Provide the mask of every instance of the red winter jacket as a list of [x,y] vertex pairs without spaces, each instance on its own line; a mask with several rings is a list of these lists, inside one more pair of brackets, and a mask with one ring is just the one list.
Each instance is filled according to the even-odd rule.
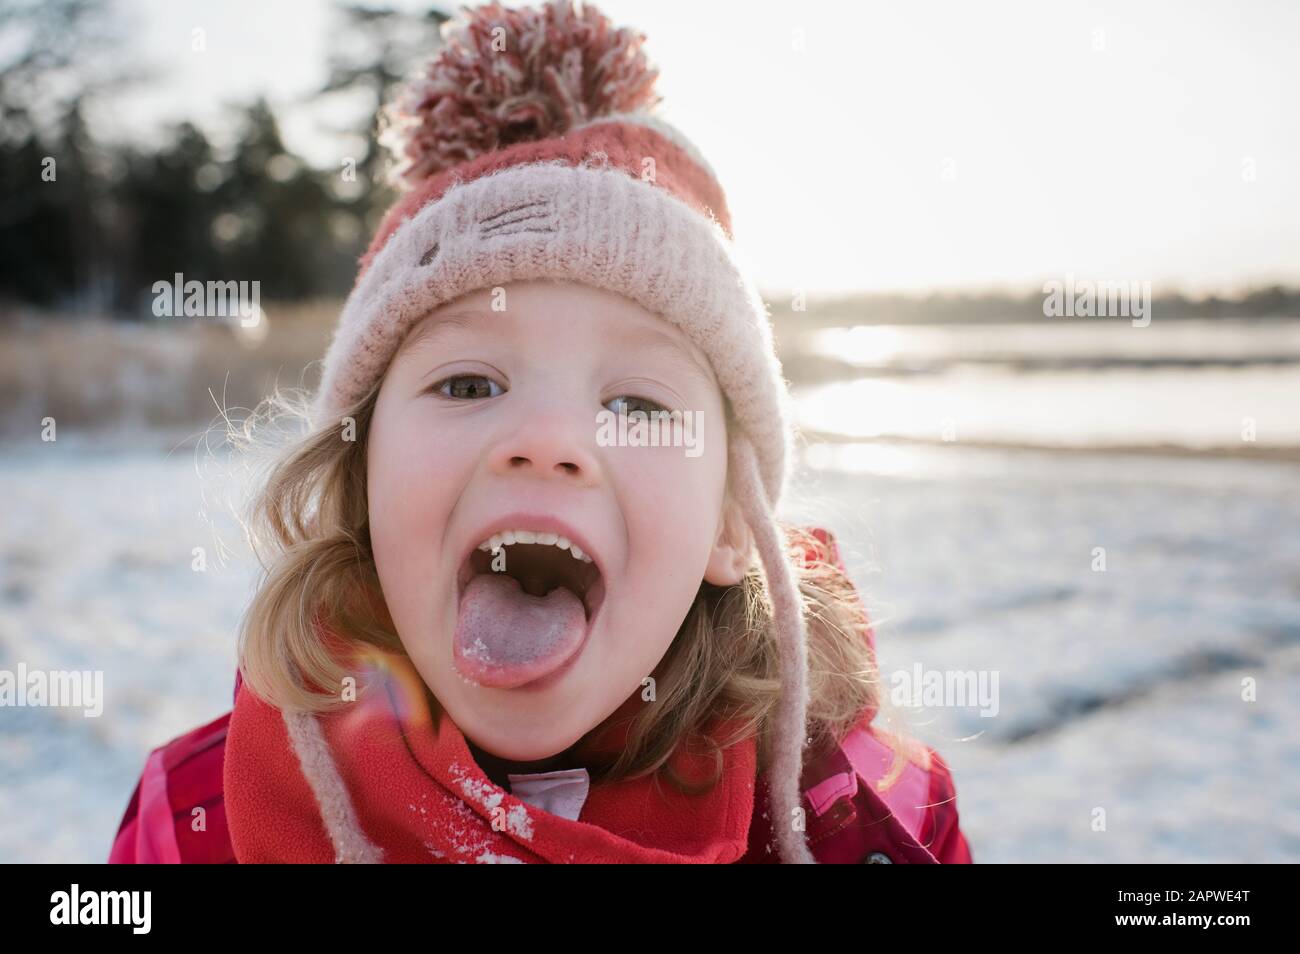
[[[892,768],[893,754],[870,725],[859,725],[829,754],[806,763],[801,777],[809,847],[818,863],[972,863],[972,855],[959,825],[954,783],[947,765],[934,749],[926,748],[932,762],[928,770],[909,761],[899,778],[883,792],[876,785]],[[222,784],[224,750],[230,711],[214,720],[151,751],[121,823],[108,860],[112,863],[236,863],[226,821]],[[776,863],[766,811],[768,803],[765,779],[758,779],[748,852],[738,863]],[[810,531],[835,563],[843,568],[833,536],[821,529]],[[236,673],[235,695],[242,682]]]

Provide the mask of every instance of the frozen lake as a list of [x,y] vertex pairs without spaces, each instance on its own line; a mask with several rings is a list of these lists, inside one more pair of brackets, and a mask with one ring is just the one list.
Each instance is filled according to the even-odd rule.
[[1247,448],[1300,448],[1300,321],[1163,321],[1135,329],[1128,321],[1075,321],[943,326],[866,326],[824,329],[801,341],[803,351],[843,362],[860,373],[801,391],[798,409],[803,426],[856,438],[900,438],[913,441],[953,440],[1067,448],[1171,446],[1236,452]]

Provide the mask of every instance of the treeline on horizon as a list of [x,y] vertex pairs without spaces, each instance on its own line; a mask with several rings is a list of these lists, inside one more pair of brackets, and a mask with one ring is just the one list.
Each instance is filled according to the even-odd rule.
[[0,3],[0,315],[7,305],[32,305],[53,316],[150,318],[154,283],[183,273],[186,281],[258,281],[262,300],[292,301],[345,294],[356,276],[357,260],[394,195],[381,181],[386,159],[376,142],[376,113],[394,85],[441,46],[439,27],[449,15],[437,10],[415,13],[340,4],[326,82],[306,103],[333,97],[360,103],[353,128],[330,128],[340,146],[336,164],[316,169],[284,144],[275,111],[263,100],[228,105],[229,121],[217,134],[188,121],[174,124],[155,145],[103,140],[92,129],[112,113],[113,96],[132,86],[166,79],[132,70],[138,54],[124,39],[133,29],[124,12],[106,0],[46,0],[40,3]]

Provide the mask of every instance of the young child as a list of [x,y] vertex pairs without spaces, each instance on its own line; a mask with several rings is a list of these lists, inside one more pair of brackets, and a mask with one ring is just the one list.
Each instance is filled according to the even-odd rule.
[[933,750],[872,726],[881,696],[871,631],[829,532],[791,528],[774,520],[794,451],[788,397],[764,304],[733,251],[726,200],[711,167],[681,134],[652,113],[658,102],[637,34],[614,29],[597,10],[558,0],[538,9],[476,8],[446,32],[448,44],[388,112],[406,192],[380,225],[340,319],[306,429],[276,460],[256,501],[254,535],[267,570],[245,618],[233,712],[152,752],[118,834],[110,861],[369,862],[970,862],[948,769]]

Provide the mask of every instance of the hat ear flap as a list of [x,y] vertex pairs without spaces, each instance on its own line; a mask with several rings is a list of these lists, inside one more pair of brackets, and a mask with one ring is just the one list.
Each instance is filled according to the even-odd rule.
[[736,496],[752,532],[764,572],[773,613],[774,634],[777,641],[782,686],[776,713],[772,764],[769,783],[773,826],[782,860],[786,863],[816,863],[806,843],[803,824],[795,825],[803,816],[800,782],[802,776],[808,702],[806,630],[802,604],[792,566],[764,491],[753,446],[743,432],[736,432],[729,446],[729,464],[736,479]]

